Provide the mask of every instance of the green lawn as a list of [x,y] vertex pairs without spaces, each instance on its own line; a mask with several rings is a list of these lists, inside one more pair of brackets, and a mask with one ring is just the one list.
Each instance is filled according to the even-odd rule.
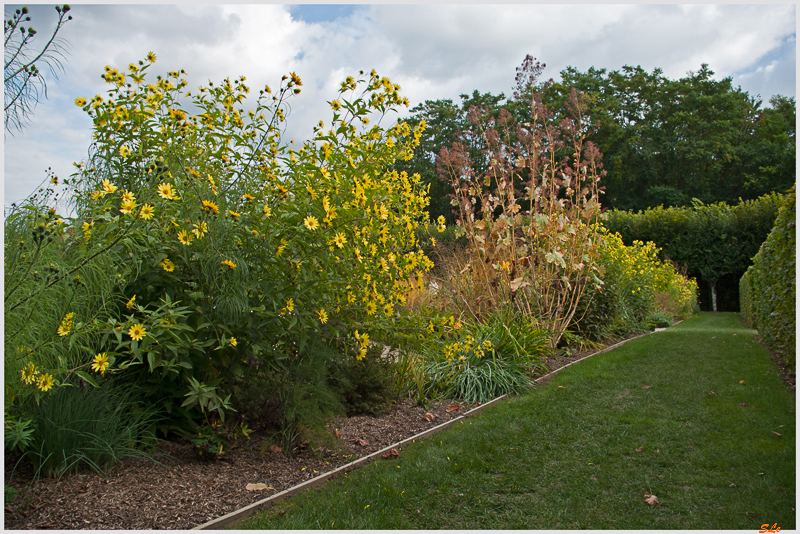
[[[667,330],[644,337],[565,369],[547,385],[489,408],[446,431],[405,448],[398,459],[383,460],[326,483],[323,487],[302,493],[246,520],[235,528],[280,529],[757,529],[764,523],[776,524],[784,530],[795,528],[795,406],[766,350],[754,340],[755,331],[743,327],[738,313],[703,313]],[[644,501],[645,491],[657,496],[661,504],[653,507]]]

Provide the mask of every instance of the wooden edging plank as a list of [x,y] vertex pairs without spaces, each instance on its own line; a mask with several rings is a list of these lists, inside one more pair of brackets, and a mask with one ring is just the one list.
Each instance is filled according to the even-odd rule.
[[[260,509],[295,495],[307,489],[320,486],[324,482],[338,474],[349,471],[365,463],[369,462],[394,448],[398,448],[446,429],[459,421],[466,419],[477,412],[507,399],[507,394],[480,405],[466,412],[460,416],[372,453],[331,471],[325,473],[261,500],[195,527],[191,530],[218,529],[224,527],[229,527],[250,516]],[[628,342],[654,332],[649,332],[622,341],[577,360],[534,380],[536,382],[556,373],[569,366],[596,355],[610,351]]]

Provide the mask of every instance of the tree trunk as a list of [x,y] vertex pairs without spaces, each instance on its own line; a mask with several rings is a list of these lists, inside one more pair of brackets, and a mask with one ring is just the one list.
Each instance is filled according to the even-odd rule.
[[712,308],[713,312],[717,312],[717,302],[716,283],[716,279],[709,281],[710,289],[711,290]]

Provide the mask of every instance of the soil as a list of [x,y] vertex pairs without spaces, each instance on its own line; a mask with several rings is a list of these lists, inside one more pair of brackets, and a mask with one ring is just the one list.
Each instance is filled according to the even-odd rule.
[[[300,449],[289,457],[275,447],[271,450],[265,433],[254,432],[250,438],[229,451],[218,461],[200,459],[188,440],[164,441],[157,446],[158,463],[145,459],[124,459],[104,474],[82,472],[59,479],[34,479],[32,466],[13,454],[5,453],[5,484],[16,488],[20,495],[4,508],[4,529],[189,529],[258,501],[452,419],[474,406],[448,400],[431,403],[425,410],[409,399],[400,399],[390,412],[379,416],[362,415],[332,420],[327,425],[332,436],[338,434],[333,450],[324,447]],[[594,350],[558,354],[544,361],[549,373],[591,354]],[[777,361],[789,390],[795,392],[795,376]],[[251,491],[245,486],[262,482],[268,489]],[[551,374],[538,380],[539,387],[551,381],[556,375]]]

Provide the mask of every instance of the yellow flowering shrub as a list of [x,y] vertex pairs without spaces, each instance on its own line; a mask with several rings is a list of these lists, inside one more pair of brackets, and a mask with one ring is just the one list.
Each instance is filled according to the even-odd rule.
[[603,283],[602,289],[589,294],[583,303],[584,307],[577,315],[582,318],[575,325],[578,330],[596,337],[624,332],[633,328],[644,327],[648,318],[657,313],[675,318],[684,318],[692,314],[697,301],[697,282],[679,273],[673,265],[660,260],[658,254],[660,250],[651,242],[634,241],[631,246],[625,246],[619,233],[608,233],[604,228],[603,243],[600,248],[599,266]]
[[[231,405],[219,395],[255,365],[279,366],[301,357],[310,339],[327,339],[357,358],[363,357],[371,336],[388,342],[400,325],[415,337],[414,319],[400,313],[407,289],[403,282],[433,266],[420,247],[414,231],[427,217],[428,198],[418,176],[386,170],[399,158],[410,158],[425,125],[412,128],[401,120],[385,128],[381,118],[408,103],[395,83],[374,73],[347,78],[330,104],[333,118],[316,126],[311,139],[298,146],[281,139],[287,117],[287,100],[298,94],[302,83],[296,72],[284,77],[276,93],[267,86],[249,103],[245,76],[189,91],[181,69],[149,80],[148,63],[141,61],[126,74],[108,66],[103,77],[111,86],[107,96],[81,97],[75,101],[93,120],[93,150],[70,179],[76,216],[69,220],[68,252],[87,264],[101,257],[114,263],[108,278],[117,281],[102,316],[79,324],[62,313],[57,324],[60,336],[84,335],[83,362],[56,370],[58,385],[74,373],[87,380],[116,379],[147,383],[167,411],[182,408],[223,413]],[[33,383],[34,371],[16,375]],[[37,377],[49,370],[36,368]]]

